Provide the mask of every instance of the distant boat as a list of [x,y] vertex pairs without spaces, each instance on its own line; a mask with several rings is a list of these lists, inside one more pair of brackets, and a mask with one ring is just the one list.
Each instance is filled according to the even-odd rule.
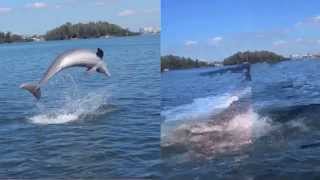
[[170,70],[167,68],[166,68],[162,71],[167,72]]

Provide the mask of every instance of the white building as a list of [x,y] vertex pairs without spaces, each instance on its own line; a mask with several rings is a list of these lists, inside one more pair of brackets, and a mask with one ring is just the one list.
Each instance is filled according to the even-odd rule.
[[156,34],[160,33],[160,29],[156,27],[143,27],[145,28],[140,28],[139,31],[141,34]]

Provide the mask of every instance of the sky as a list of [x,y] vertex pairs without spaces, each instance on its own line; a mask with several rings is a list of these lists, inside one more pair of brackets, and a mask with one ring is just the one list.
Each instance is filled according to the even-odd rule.
[[0,0],[0,31],[8,31],[20,34],[43,34],[49,30],[68,22],[73,23],[95,21],[107,21],[135,31],[139,30],[139,28],[148,27],[160,28],[160,0],[40,0],[36,1],[24,0]]
[[320,53],[320,1],[316,0],[252,0],[203,0],[199,1],[193,0],[161,0],[161,51],[162,55],[172,54],[182,56],[196,58],[208,61],[220,61],[238,51],[255,50],[269,50],[286,56],[293,54]]

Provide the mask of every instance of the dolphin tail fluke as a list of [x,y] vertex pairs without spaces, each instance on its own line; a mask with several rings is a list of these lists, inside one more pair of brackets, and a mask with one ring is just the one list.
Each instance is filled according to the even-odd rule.
[[23,84],[22,85],[21,83],[20,88],[28,90],[37,100],[39,100],[41,96],[41,91],[39,86],[34,84],[26,83]]

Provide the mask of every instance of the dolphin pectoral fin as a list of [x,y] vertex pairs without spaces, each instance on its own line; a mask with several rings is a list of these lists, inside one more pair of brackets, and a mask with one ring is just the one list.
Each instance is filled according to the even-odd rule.
[[33,94],[34,97],[38,100],[40,99],[41,95],[41,91],[39,86],[37,85],[32,84],[28,83],[23,83],[25,84],[21,84],[20,87],[20,88],[28,90],[29,92]]
[[94,66],[90,68],[87,68],[87,72],[90,74],[94,73],[95,71],[96,73],[97,67],[98,66]]

